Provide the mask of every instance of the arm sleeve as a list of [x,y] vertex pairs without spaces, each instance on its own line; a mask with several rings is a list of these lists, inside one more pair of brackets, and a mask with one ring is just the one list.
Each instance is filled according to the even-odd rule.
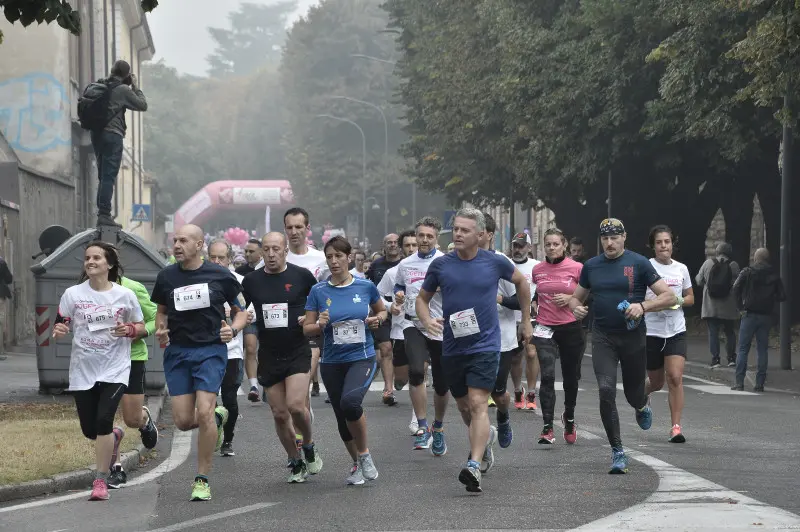
[[318,291],[312,287],[311,291],[308,295],[305,306],[305,311],[319,311],[319,307],[317,299]]
[[[131,285],[141,310],[146,331],[149,337],[156,331],[155,319],[157,311],[157,305],[152,302],[145,286],[140,283],[136,283]],[[131,320],[135,322],[139,320]]]
[[124,102],[126,108],[133,110],[143,112],[148,110],[148,104],[146,98],[141,90],[137,88],[134,90],[131,88],[127,87],[124,89],[126,96]]
[[518,297],[517,298],[516,294],[512,296],[502,296],[501,306],[513,310],[521,310]]
[[439,258],[438,258],[433,261],[429,267],[424,280],[421,288],[427,292],[431,293],[435,293],[439,286],[439,277],[438,272],[441,262]]

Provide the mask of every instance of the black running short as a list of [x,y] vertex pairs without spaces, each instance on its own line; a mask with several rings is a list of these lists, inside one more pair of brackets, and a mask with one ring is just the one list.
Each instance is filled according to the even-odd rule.
[[387,319],[380,327],[371,331],[373,336],[374,341],[374,345],[377,347],[380,343],[389,342],[391,341],[390,336],[392,326],[391,319]]
[[143,395],[145,392],[145,387],[146,361],[132,361],[128,385],[125,392],[126,395]]
[[407,366],[409,362],[406,353],[404,340],[392,340],[393,346],[393,358],[392,362],[395,367]]
[[284,381],[288,377],[292,375],[304,373],[309,373],[311,368],[311,351],[309,345],[305,343],[288,353],[281,353],[282,356],[278,357],[273,354],[259,353],[258,374],[258,381],[265,389]]
[[686,358],[687,346],[685,333],[681,332],[669,338],[663,338],[652,336],[647,336],[646,342],[647,356],[647,370],[652,371],[662,369],[664,365],[665,356],[681,356]]

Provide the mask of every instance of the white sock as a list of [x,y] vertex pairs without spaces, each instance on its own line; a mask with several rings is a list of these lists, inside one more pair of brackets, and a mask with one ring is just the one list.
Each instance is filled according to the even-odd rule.
[[416,422],[417,421],[417,417],[414,410],[412,408],[412,422]]
[[249,378],[250,386],[253,387],[257,387],[258,382],[256,377],[252,378]]

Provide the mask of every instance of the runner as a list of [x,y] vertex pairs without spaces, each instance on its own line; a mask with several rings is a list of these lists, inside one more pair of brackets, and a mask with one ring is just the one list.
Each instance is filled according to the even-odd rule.
[[[246,326],[244,332],[244,347],[245,357],[244,361],[245,371],[250,387],[248,395],[248,400],[252,402],[259,402],[259,392],[257,384],[257,359],[256,354],[258,346],[256,325],[251,323]],[[235,273],[243,277],[256,270],[256,267],[262,262],[261,247],[261,242],[255,238],[250,238],[245,246],[244,251],[245,264],[235,269]]]
[[[489,397],[489,406],[497,408],[496,416],[497,420],[497,440],[502,449],[511,446],[513,435],[509,413],[510,397],[507,391],[507,384],[513,358],[518,351],[518,327],[515,313],[520,309],[519,301],[516,295],[516,289],[513,284],[505,279],[501,279],[498,284],[496,299],[501,341],[500,358],[495,385]],[[479,241],[479,247],[486,250],[491,251],[513,264],[511,260],[505,255],[493,250],[496,222],[490,214],[484,212],[485,231]],[[530,302],[526,305],[530,308]]]
[[347,485],[360,485],[378,478],[378,473],[367,444],[367,422],[361,404],[375,375],[376,367],[374,341],[370,331],[378,328],[388,317],[383,301],[374,284],[366,280],[355,278],[348,270],[348,258],[351,252],[351,247],[347,240],[340,236],[335,236],[326,243],[324,249],[331,274],[329,281],[315,285],[307,298],[304,331],[308,336],[324,334],[323,358],[321,362],[321,374],[337,419],[339,433],[353,461],[353,465],[346,480]]
[[[533,342],[524,345],[520,338],[512,363],[511,373],[512,381],[515,389],[514,398],[515,408],[519,410],[537,410],[536,395],[536,385],[540,371],[540,364],[536,347]],[[515,234],[512,240],[512,259],[516,267],[530,283],[531,294],[536,294],[536,286],[532,279],[532,270],[540,262],[529,256],[532,248],[530,236],[524,232]],[[523,351],[525,355],[526,377],[529,389],[527,394],[522,382]],[[522,313],[517,310],[516,315],[517,322],[521,323]]]
[[66,289],[60,300],[58,313],[52,335],[56,340],[70,333],[70,325],[74,325],[69,370],[69,389],[73,394],[82,432],[86,438],[95,441],[96,470],[90,500],[109,500],[107,480],[110,464],[114,464],[119,453],[119,445],[124,433],[121,428],[113,427],[114,417],[129,381],[131,369],[131,341],[146,335],[141,308],[134,293],[119,284],[123,271],[116,248],[105,242],[95,241],[86,246],[84,265],[79,284]]
[[[584,303],[591,290],[594,297],[594,319],[592,339],[592,361],[599,388],[600,414],[612,451],[611,474],[628,473],[628,459],[622,446],[616,402],[617,365],[621,366],[624,393],[627,401],[635,410],[636,421],[643,430],[648,430],[652,423],[652,413],[645,390],[646,370],[646,332],[641,319],[646,312],[656,312],[676,305],[676,297],[645,257],[625,249],[626,232],[623,223],[619,219],[611,218],[602,221],[599,232],[604,253],[588,260],[582,270],[579,284],[569,302],[569,306],[577,320],[582,320],[589,311]],[[644,301],[648,285],[658,297],[649,301]]]
[[[416,301],[417,316],[432,336],[444,333],[444,347],[441,361],[451,393],[456,400],[464,422],[469,429],[470,455],[458,478],[469,492],[481,492],[481,474],[489,471],[494,464],[493,447],[497,430],[489,423],[487,399],[494,388],[500,359],[501,337],[496,301],[499,281],[503,279],[514,284],[523,316],[522,334],[525,342],[530,340],[532,332],[530,321],[530,291],[528,281],[506,258],[479,248],[479,244],[486,230],[484,217],[480,210],[465,207],[457,212],[453,224],[455,251],[434,260],[430,266]],[[428,306],[438,290],[442,290],[443,318],[433,316]]]
[[553,423],[556,398],[555,387],[555,366],[557,354],[560,361],[563,383],[565,409],[561,419],[564,426],[563,438],[569,445],[577,441],[577,427],[574,420],[574,412],[578,395],[579,367],[582,362],[585,344],[582,327],[568,307],[572,295],[578,284],[583,266],[567,256],[567,240],[560,230],[553,228],[546,231],[544,235],[545,261],[537,264],[532,271],[533,280],[537,288],[538,312],[533,341],[537,344],[542,376],[540,394],[544,426],[538,444],[555,444]]
[[[241,286],[229,270],[211,262],[202,260],[200,253],[204,244],[202,228],[189,224],[178,229],[173,238],[177,264],[168,266],[159,272],[151,298],[158,306],[156,335],[162,345],[168,344],[164,354],[164,370],[171,401],[173,417],[179,430],[186,431],[199,427],[198,440],[198,472],[194,480],[191,500],[211,500],[211,492],[208,477],[214,452],[220,449],[223,439],[223,427],[229,418],[226,407],[215,407],[217,394],[221,387],[227,364],[226,344],[239,334],[246,324],[247,318],[241,293]],[[226,301],[230,305],[233,324],[227,324],[224,305]]]
[[[387,320],[382,327],[373,333],[376,343],[381,371],[384,380],[383,403],[389,406],[398,404],[391,385],[394,380],[393,349],[391,333],[395,326],[395,321],[393,317],[391,323]],[[390,233],[383,238],[384,256],[376,258],[364,275],[378,287],[387,271],[398,266],[403,257],[398,234]],[[384,298],[387,308],[391,305],[393,300],[391,289],[395,283],[393,279],[388,291],[379,291]],[[402,328],[399,335],[402,339]],[[398,327],[403,326],[400,321]]]
[[[158,441],[158,430],[152,419],[150,411],[144,404],[145,400],[145,381],[146,363],[148,359],[148,351],[144,338],[152,334],[155,330],[156,305],[150,301],[150,296],[144,285],[126,277],[120,277],[119,284],[133,292],[142,310],[145,327],[131,344],[131,366],[130,375],[127,387],[121,401],[124,421],[128,427],[139,429],[141,440],[146,449],[153,449]],[[111,470],[107,482],[109,488],[116,489],[127,483],[127,475],[119,461],[119,456],[117,452],[112,458]]]
[[[650,246],[655,255],[650,261],[657,273],[675,294],[678,303],[669,309],[658,312],[652,312],[645,315],[647,335],[647,360],[648,380],[646,388],[647,395],[662,389],[666,378],[668,389],[668,397],[672,426],[668,442],[684,444],[685,440],[681,426],[681,415],[684,404],[683,375],[686,352],[686,326],[683,309],[694,305],[694,297],[690,273],[685,265],[672,259],[674,239],[672,231],[667,225],[659,225],[650,230],[649,240]],[[646,293],[646,301],[653,300],[656,296],[649,288]]]
[[[243,369],[243,334],[240,334],[227,343],[227,364],[221,387],[221,397],[222,405],[228,410],[228,419],[223,428],[223,440],[219,453],[224,457],[236,455],[232,446],[235,426],[239,416],[238,401],[238,391],[242,383]],[[230,268],[230,258],[233,253],[230,245],[225,239],[215,239],[208,246],[208,260],[225,268]],[[231,318],[230,305],[225,302],[226,320],[230,323]],[[234,271],[233,274],[241,285],[244,277]],[[250,321],[248,315],[248,327]]]
[[[287,263],[288,246],[286,236],[277,232],[270,232],[262,238],[262,248],[266,267],[246,276],[243,283],[244,295],[247,302],[254,305],[257,317],[256,323],[259,331],[259,381],[265,389],[278,436],[289,457],[289,483],[304,483],[308,474],[318,474],[324,465],[321,456],[316,452],[312,436],[311,417],[307,402],[310,376],[311,354],[309,343],[303,333],[306,298],[317,281],[307,269]],[[301,436],[300,449],[296,444],[297,430]]]
[[[390,311],[392,315],[392,321],[390,334],[392,353],[392,362],[394,379],[394,385],[397,390],[402,390],[409,381],[408,364],[408,359],[405,352],[404,327],[412,326],[405,319],[403,308],[391,301],[390,306]],[[394,266],[388,269],[382,276],[378,284],[379,293],[386,299],[391,300],[396,279],[399,262]],[[404,231],[398,238],[399,247],[402,251],[402,259],[417,253],[417,248],[415,230]],[[419,428],[412,403],[411,407],[412,418],[408,428],[414,436]],[[383,327],[375,331],[375,335],[379,334]],[[373,271],[378,267],[382,265],[373,265]],[[387,235],[388,239],[393,235]]]
[[[442,336],[426,329],[417,317],[416,300],[429,267],[433,260],[443,255],[436,247],[441,224],[439,220],[426,216],[419,220],[416,225],[417,253],[402,260],[399,264],[394,288],[396,305],[403,306],[405,318],[409,325],[404,330],[405,350],[409,365],[410,396],[417,419],[418,427],[413,448],[417,450],[430,449],[434,456],[443,456],[447,450],[443,426],[449,395],[449,391],[442,368]],[[427,393],[425,384],[426,362],[430,362],[434,392],[434,405],[435,417],[433,427],[429,428],[427,420]],[[430,313],[435,318],[442,318],[441,294],[435,293],[430,302]]]
[[355,277],[364,279],[366,270],[365,263],[367,259],[365,251],[360,249],[356,249],[353,253],[353,262],[354,266],[349,273]]

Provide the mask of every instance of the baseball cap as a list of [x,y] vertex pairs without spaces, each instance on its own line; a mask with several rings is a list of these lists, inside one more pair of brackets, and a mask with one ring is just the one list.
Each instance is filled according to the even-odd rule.
[[529,236],[527,233],[522,232],[514,235],[512,239],[512,243],[523,244],[531,244],[530,234]]

